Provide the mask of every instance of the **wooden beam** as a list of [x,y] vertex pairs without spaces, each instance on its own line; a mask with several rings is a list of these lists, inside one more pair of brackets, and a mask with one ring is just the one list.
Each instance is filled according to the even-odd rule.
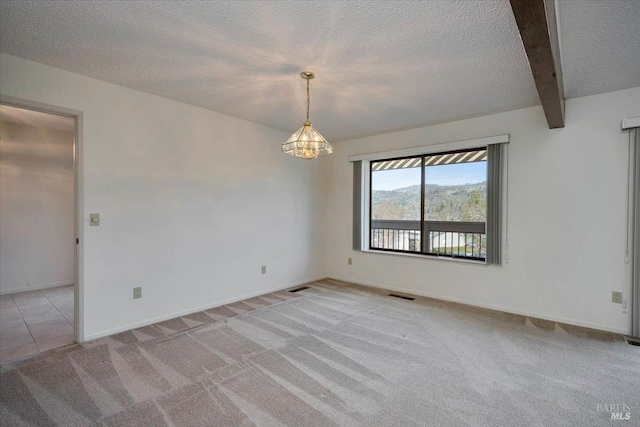
[[559,128],[564,127],[564,91],[560,58],[557,24],[554,0],[510,0],[511,5],[526,53],[543,108],[550,128]]

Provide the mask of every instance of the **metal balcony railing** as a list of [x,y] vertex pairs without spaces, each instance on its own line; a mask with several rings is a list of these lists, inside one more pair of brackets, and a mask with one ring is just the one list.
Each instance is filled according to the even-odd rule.
[[[371,220],[370,248],[375,249],[418,253],[474,259],[486,259],[486,245],[485,222],[430,221],[424,221],[424,230],[421,230],[420,221],[404,220]],[[423,240],[421,236],[428,236]]]

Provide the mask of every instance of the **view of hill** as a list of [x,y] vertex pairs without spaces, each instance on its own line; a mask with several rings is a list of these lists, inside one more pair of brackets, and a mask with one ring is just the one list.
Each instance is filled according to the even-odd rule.
[[[425,219],[435,221],[475,221],[484,222],[486,218],[486,182],[479,183],[447,186],[435,185],[427,185],[425,195]],[[419,220],[420,216],[420,184],[393,190],[373,190],[372,195],[372,219]]]

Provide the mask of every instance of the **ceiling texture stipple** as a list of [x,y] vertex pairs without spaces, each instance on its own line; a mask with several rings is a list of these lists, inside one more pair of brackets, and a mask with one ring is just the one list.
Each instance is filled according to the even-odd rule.
[[640,86],[640,0],[604,1],[563,0],[558,3],[559,25],[561,45],[561,51],[566,97],[572,98]]
[[[292,132],[304,121],[305,94],[298,73],[309,68],[319,77],[311,83],[314,96],[311,115],[325,137],[331,142],[538,105],[539,100],[508,0],[488,1],[354,2],[298,1],[243,2],[235,1],[197,2],[102,1],[90,2],[0,2],[0,51],[9,54]],[[620,59],[639,50],[632,29],[619,30],[617,21],[638,23],[639,2],[608,1],[606,6],[562,1],[559,9],[565,85],[569,96],[581,96],[640,85],[637,61]],[[589,49],[596,42],[595,54]]]

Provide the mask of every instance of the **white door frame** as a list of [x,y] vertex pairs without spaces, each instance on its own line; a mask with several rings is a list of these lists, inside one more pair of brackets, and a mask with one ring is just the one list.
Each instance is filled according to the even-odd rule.
[[74,319],[75,340],[78,344],[84,342],[84,271],[83,256],[84,252],[83,225],[83,189],[83,112],[81,111],[18,98],[0,95],[0,104],[74,118],[75,119],[74,150],[75,211],[74,226],[77,241],[75,254]]

